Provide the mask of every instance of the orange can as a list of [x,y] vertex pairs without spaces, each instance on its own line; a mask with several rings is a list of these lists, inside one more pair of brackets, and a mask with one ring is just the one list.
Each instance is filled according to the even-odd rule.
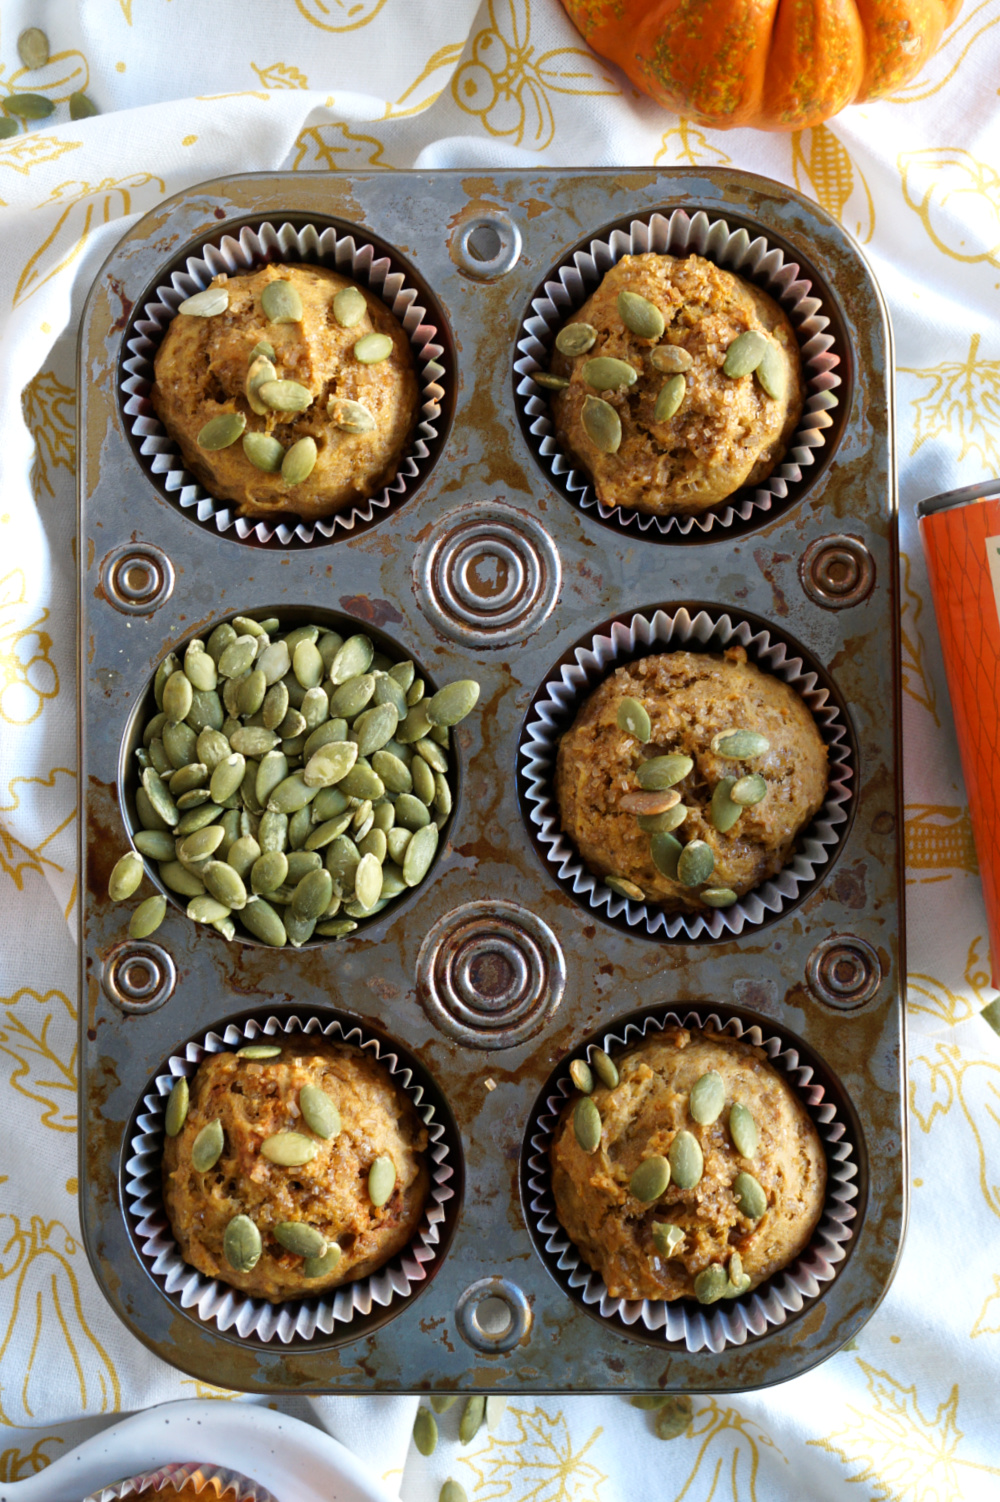
[[1000,609],[1000,480],[996,479],[926,499],[918,504],[917,512],[944,661],[984,895],[991,955],[992,984],[1000,989],[1000,861],[996,852],[1000,829]]

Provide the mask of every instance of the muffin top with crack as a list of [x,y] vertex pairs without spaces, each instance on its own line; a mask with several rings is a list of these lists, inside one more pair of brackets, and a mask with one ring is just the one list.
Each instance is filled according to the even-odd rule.
[[623,257],[606,274],[596,291],[559,331],[550,371],[542,382],[554,388],[553,413],[557,432],[564,446],[592,479],[599,501],[606,506],[662,515],[700,513],[744,487],[758,484],[780,463],[802,412],[804,396],[801,356],[792,326],[778,303],[763,290],[701,257],[648,253]]
[[217,276],[208,288],[182,303],[157,349],[151,401],[164,427],[179,447],[186,467],[216,500],[234,502],[240,514],[253,518],[288,512],[309,520],[330,515],[368,498],[393,481],[417,421],[419,395],[409,338],[388,307],[365,287],[323,266],[273,263],[247,274]]

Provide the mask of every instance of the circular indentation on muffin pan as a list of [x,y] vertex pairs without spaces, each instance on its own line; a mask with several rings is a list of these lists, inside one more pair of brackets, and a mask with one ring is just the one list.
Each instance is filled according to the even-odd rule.
[[806,979],[810,990],[821,1002],[839,1011],[853,1011],[863,1006],[876,995],[882,978],[881,964],[877,952],[867,941],[853,935],[837,934],[822,941],[810,953],[806,966]]
[[511,901],[486,901],[472,902],[443,915],[426,934],[417,959],[417,994],[427,1013],[442,1031],[465,1044],[484,1049],[502,1049],[520,1044],[544,1028],[561,1001],[567,979],[563,952],[551,928],[533,912]]
[[171,596],[174,587],[175,577],[173,565],[163,550],[149,543],[132,543],[115,549],[104,561],[101,571],[101,583],[108,602],[124,615],[149,616]]
[[463,222],[452,236],[450,246],[452,258],[460,270],[477,280],[494,281],[510,271],[517,263],[521,255],[522,243],[520,231],[507,214],[499,209],[479,214]]
[[[364,633],[372,640],[376,649],[395,661],[413,660],[416,675],[424,679],[428,697],[439,687],[416,658],[385,633],[367,621],[319,607],[282,605],[249,607],[220,616],[171,646],[165,646],[155,661],[159,663],[171,649],[181,661],[190,639],[206,640],[216,626],[240,614],[260,620],[278,617],[283,635],[300,624],[311,623],[345,636]],[[448,778],[453,798],[452,810],[441,829],[437,849],[430,867],[422,882],[391,899],[386,908],[368,918],[358,919],[358,929],[340,939],[315,937],[299,947],[303,951],[332,944],[349,945],[354,938],[371,939],[383,919],[394,921],[430,883],[447,847],[449,832],[457,815],[462,787],[461,764],[454,735],[448,748],[449,762]],[[144,728],[157,711],[153,685],[154,674],[140,693],[127,719],[120,744],[117,777],[117,797],[129,840],[143,827],[137,813],[136,794],[141,785],[135,750],[142,745]],[[144,856],[146,876],[171,905],[186,917],[187,900],[161,882],[155,861]],[[271,948],[237,925],[235,940],[229,941],[207,924],[197,924],[201,935],[217,943],[237,942],[267,950]],[[278,952],[285,954],[296,951],[290,944]]]
[[832,610],[848,608],[861,603],[870,595],[875,583],[875,563],[869,550],[861,539],[847,534],[834,534],[813,540],[800,558],[799,573],[803,588],[808,596],[821,607]]
[[[363,1337],[390,1320],[417,1297],[439,1269],[455,1230],[462,1189],[463,1165],[459,1134],[444,1097],[424,1066],[394,1039],[375,1035],[352,1018],[328,1008],[321,1016],[259,1011],[234,1018],[184,1043],[157,1069],[141,1095],[127,1126],[122,1161],[120,1195],[130,1240],[159,1293],[190,1320],[211,1325],[228,1340],[257,1344],[275,1341],[288,1348],[334,1346]],[[181,1075],[192,1079],[203,1057],[252,1043],[300,1036],[362,1048],[380,1061],[411,1098],[428,1131],[427,1161],[432,1183],[418,1233],[408,1246],[369,1276],[314,1296],[275,1304],[247,1295],[183,1262],[163,1202],[161,1164],[164,1141],[164,1113],[172,1086]]]
[[[548,874],[581,907],[624,932],[666,941],[712,943],[764,928],[796,907],[826,878],[849,833],[854,818],[857,751],[849,711],[828,674],[801,644],[758,616],[721,611],[713,606],[695,605],[652,607],[602,623],[564,652],[534,694],[520,732],[517,757],[518,800],[527,832]],[[619,896],[588,870],[571,841],[562,832],[554,784],[558,743],[586,699],[617,667],[650,655],[678,651],[721,653],[729,646],[743,646],[751,663],[793,686],[807,705],[828,748],[831,779],[824,805],[809,827],[799,835],[794,858],[775,875],[751,890],[732,907],[689,914],[668,914],[659,907]]]
[[[138,299],[124,335],[118,384],[123,423],[140,466],[160,495],[209,533],[282,550],[356,537],[395,513],[423,484],[444,446],[455,404],[454,343],[443,307],[418,272],[396,249],[375,236],[331,218],[288,215],[274,226],[266,216],[249,217],[190,242],[162,269]],[[277,512],[268,519],[241,517],[234,502],[216,500],[185,467],[179,447],[165,431],[150,401],[156,352],[181,300],[206,287],[217,274],[237,275],[270,264],[293,262],[326,266],[365,285],[386,304],[410,339],[420,394],[415,430],[393,481],[366,501],[358,502],[331,516],[310,521]]]
[[560,1114],[568,1102],[579,1096],[568,1074],[569,1056],[562,1061],[546,1082],[530,1114],[521,1159],[521,1191],[526,1223],[537,1254],[564,1293],[587,1314],[644,1343],[716,1352],[766,1335],[817,1301],[843,1267],[854,1246],[866,1212],[867,1177],[863,1135],[849,1095],[818,1054],[793,1033],[776,1034],[773,1022],[731,1007],[721,1014],[712,1003],[672,1009],[665,1007],[636,1012],[616,1023],[613,1031],[591,1034],[571,1055],[584,1060],[596,1046],[614,1055],[671,1026],[712,1030],[739,1038],[763,1049],[773,1067],[786,1076],[812,1117],[824,1146],[828,1173],[825,1209],[808,1245],[800,1257],[745,1296],[705,1307],[692,1300],[629,1300],[611,1297],[602,1278],[582,1259],[558,1219],[552,1191],[549,1153]]
[[477,1280],[460,1294],[455,1309],[457,1327],[460,1335],[473,1349],[486,1354],[497,1354],[511,1351],[526,1341],[531,1332],[532,1314],[529,1301],[517,1284],[500,1275]]
[[416,593],[421,609],[437,630],[450,639],[466,645],[497,647],[522,640],[536,630],[551,612],[560,591],[561,567],[556,545],[544,527],[531,516],[497,501],[476,503],[442,518],[434,527],[421,550],[415,567]]
[[159,1008],[171,997],[176,985],[177,975],[175,963],[169,953],[159,945],[148,940],[138,941],[130,940],[117,945],[104,960],[101,979],[106,996],[123,1012],[129,1014],[146,1014]]
[[[831,289],[802,253],[768,228],[734,212],[722,218],[676,208],[670,215],[620,221],[580,244],[549,271],[533,295],[519,331],[514,367],[515,400],[524,436],[547,481],[584,514],[620,533],[652,542],[701,543],[741,535],[768,524],[803,499],[823,473],[837,447],[851,403],[850,344],[845,323]],[[747,486],[696,516],[662,516],[601,504],[587,473],[563,447],[553,421],[550,395],[536,384],[532,373],[549,368],[557,330],[593,293],[608,270],[624,256],[651,252],[683,256],[694,252],[770,293],[788,314],[800,346],[806,390],[803,413],[782,462],[754,488]]]

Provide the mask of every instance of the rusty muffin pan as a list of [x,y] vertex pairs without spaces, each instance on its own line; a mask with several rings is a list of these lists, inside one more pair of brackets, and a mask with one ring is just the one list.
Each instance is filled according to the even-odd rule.
[[[882,298],[858,247],[824,211],[783,185],[732,170],[620,170],[248,175],[205,183],[163,204],[132,227],[100,271],[84,313],[79,346],[80,1036],[80,1211],[87,1251],[105,1297],[134,1334],[165,1360],[202,1380],[246,1391],[731,1392],[773,1384],[813,1367],[855,1335],[887,1291],[901,1247],[907,1204],[900,705],[891,332]],[[139,704],[164,653],[237,613],[301,620],[312,611],[351,620],[419,660],[435,683],[472,676],[483,686],[478,708],[452,735],[461,786],[430,877],[344,940],[278,952],[194,925],[175,905],[150,939],[128,939],[128,909],[107,899],[107,879],[132,826],[125,762]],[[167,1062],[210,1033],[292,1017],[336,1020],[414,1061],[450,1130],[454,1171],[440,1253],[409,1297],[323,1333],[266,1339],[222,1328],[167,1294],[142,1249],[127,1186],[135,1123]],[[777,640],[819,674],[840,714],[851,795],[827,854],[792,900],[734,932],[668,935],[581,900],[547,861],[525,792],[523,737],[544,683],[600,632],[620,633],[637,613],[677,618],[700,611]],[[601,1315],[547,1251],[533,1216],[540,1166],[530,1138],[569,1058],[654,1014],[713,1015],[799,1050],[842,1125],[855,1212],[833,1276],[736,1340],[680,1336],[676,1320],[657,1327]],[[440,412],[414,487],[366,524],[314,539],[213,530],[166,488],[136,437],[123,386],[129,343],[153,290],[226,237],[286,224],[375,246],[419,297],[439,352]],[[653,537],[582,507],[547,455],[525,372],[524,330],[565,266],[676,212],[765,241],[819,298],[838,382],[820,457],[772,508],[746,505],[725,525]]]

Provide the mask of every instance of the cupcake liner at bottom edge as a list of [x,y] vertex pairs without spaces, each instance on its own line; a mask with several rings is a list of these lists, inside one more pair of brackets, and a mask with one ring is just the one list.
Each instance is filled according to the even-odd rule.
[[203,1502],[277,1502],[271,1492],[239,1473],[196,1462],[177,1462],[116,1482],[88,1495],[82,1502],[124,1502],[141,1494],[144,1490],[153,1489],[162,1502],[171,1502],[171,1498],[188,1486]]

